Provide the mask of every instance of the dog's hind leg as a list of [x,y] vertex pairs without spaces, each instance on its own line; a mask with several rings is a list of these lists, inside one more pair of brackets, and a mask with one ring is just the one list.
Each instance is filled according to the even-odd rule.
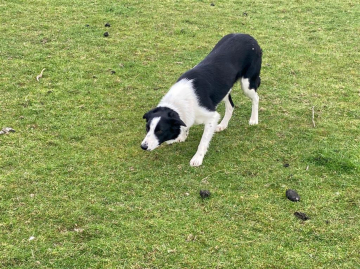
[[258,82],[254,81],[254,82],[251,81],[247,78],[242,78],[241,81],[241,86],[244,92],[244,94],[250,98],[252,102],[252,109],[251,116],[249,122],[250,125],[254,125],[258,124],[258,117],[259,101],[259,97],[256,91]]
[[230,90],[223,100],[225,103],[225,113],[224,117],[219,125],[217,125],[216,130],[214,131],[219,132],[227,128],[230,119],[231,119],[234,109],[234,105],[232,101],[230,93],[232,91]]
[[191,166],[200,166],[206,153],[213,135],[215,131],[217,124],[220,118],[220,116],[218,112],[214,111],[215,112],[209,112],[209,113],[213,114],[209,116],[209,120],[205,123],[204,133],[203,134],[199,145],[196,153],[191,160],[190,163]]

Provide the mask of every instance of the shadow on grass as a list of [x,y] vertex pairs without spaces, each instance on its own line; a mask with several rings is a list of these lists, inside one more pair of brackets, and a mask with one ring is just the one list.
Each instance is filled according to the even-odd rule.
[[322,166],[332,171],[340,173],[352,174],[358,170],[358,165],[356,165],[349,153],[338,150],[333,149],[329,150],[322,149],[315,152],[307,158],[307,161],[317,166]]

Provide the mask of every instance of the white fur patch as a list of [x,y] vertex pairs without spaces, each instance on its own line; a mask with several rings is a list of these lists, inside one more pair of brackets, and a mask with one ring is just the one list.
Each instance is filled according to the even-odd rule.
[[147,147],[147,149],[145,149],[150,151],[153,150],[159,146],[159,142],[155,134],[155,129],[157,125],[161,118],[162,117],[155,117],[151,120],[150,124],[150,128],[146,136],[142,142],[141,144],[143,147]]
[[169,91],[162,99],[158,106],[162,106],[170,108],[177,112],[182,120],[188,128],[195,124],[206,124],[209,120],[213,112],[208,110],[204,107],[200,106],[194,89],[192,80],[182,79],[176,83],[171,87]]
[[251,116],[249,122],[250,125],[254,125],[258,124],[258,115],[259,101],[259,97],[255,89],[250,89],[250,84],[249,79],[246,79],[242,78],[241,81],[241,85],[244,92],[246,96],[248,96],[252,101],[252,109]]
[[209,118],[205,124],[204,132],[201,139],[198,149],[196,153],[191,160],[190,163],[191,166],[200,166],[207,151],[211,140],[216,128],[219,118],[220,120],[220,115],[219,113],[215,111],[216,112],[208,112],[210,113]]
[[183,79],[176,83],[172,86],[167,94],[163,97],[158,106],[162,106],[167,107],[177,112],[182,120],[186,125],[187,127],[191,127],[194,123],[197,116],[196,111],[199,107],[197,97],[191,80]]
[[227,94],[223,100],[225,103],[225,113],[224,117],[219,125],[217,126],[215,131],[218,132],[222,131],[227,128],[230,119],[231,119],[234,109],[234,108],[231,104],[229,100],[229,95],[231,91],[231,88],[228,94]]

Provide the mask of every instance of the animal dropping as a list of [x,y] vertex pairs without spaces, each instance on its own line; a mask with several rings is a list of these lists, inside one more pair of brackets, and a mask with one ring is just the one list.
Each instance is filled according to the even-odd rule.
[[287,190],[286,191],[286,197],[290,200],[294,202],[296,202],[300,201],[300,197],[296,191],[294,190],[289,189]]
[[311,219],[304,213],[302,212],[295,212],[294,215],[298,218],[304,221]]
[[201,198],[204,198],[202,199],[210,197],[211,194],[210,191],[206,190],[200,190],[200,194]]

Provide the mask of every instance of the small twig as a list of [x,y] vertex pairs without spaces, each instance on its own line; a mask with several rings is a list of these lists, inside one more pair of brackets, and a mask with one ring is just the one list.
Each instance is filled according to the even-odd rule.
[[37,81],[39,81],[40,77],[41,79],[44,71],[45,69],[46,68],[42,69],[41,73],[37,76],[36,77]]
[[312,108],[312,119],[313,127],[315,128],[316,127],[314,117],[315,112],[314,111],[314,105]]

